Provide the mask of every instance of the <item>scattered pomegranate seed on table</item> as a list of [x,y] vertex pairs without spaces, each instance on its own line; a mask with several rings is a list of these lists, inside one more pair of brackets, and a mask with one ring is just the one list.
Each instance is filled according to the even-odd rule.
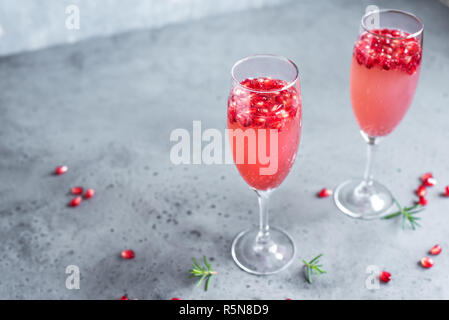
[[318,196],[320,198],[328,197],[332,195],[333,191],[329,189],[325,188],[323,188],[323,189],[319,191]]
[[60,175],[64,174],[68,171],[68,167],[66,166],[58,166],[57,168],[56,166],[55,173],[56,175]]
[[135,256],[135,254],[133,250],[128,250],[130,249],[126,250],[125,250],[121,252],[121,255],[123,259],[133,259]]
[[179,298],[174,297],[172,298],[170,299],[172,300],[182,300]]
[[82,200],[82,197],[80,196],[78,196],[74,198],[69,202],[71,203],[69,203],[71,207],[75,207],[81,204]]
[[429,253],[433,255],[437,255],[441,253],[442,249],[439,245],[437,245],[433,246],[430,250]]
[[83,188],[81,187],[74,187],[71,189],[71,193],[74,195],[81,195],[83,192]]
[[427,190],[426,187],[421,185],[416,191],[416,193],[419,197],[423,197],[427,194]]
[[421,196],[420,195],[418,203],[422,206],[426,206],[428,201],[427,200],[425,197]]
[[429,177],[431,178],[426,179],[423,183],[424,186],[431,187],[435,185],[436,185],[437,181],[433,177]]
[[424,173],[421,177],[421,180],[424,184],[429,178],[433,178],[433,174],[429,172],[428,173]]
[[382,271],[379,276],[380,281],[386,283],[388,283],[391,279],[391,275],[390,273],[386,271]]
[[434,261],[430,258],[426,257],[423,257],[420,262],[421,262],[422,267],[426,268],[430,268],[434,265]]
[[84,196],[87,199],[91,198],[93,197],[95,193],[94,189],[89,189],[87,190],[86,191],[86,192]]
[[444,195],[448,197],[449,197],[449,186],[447,186],[445,187],[445,191]]
[[121,297],[120,300],[129,300],[129,298],[125,295]]

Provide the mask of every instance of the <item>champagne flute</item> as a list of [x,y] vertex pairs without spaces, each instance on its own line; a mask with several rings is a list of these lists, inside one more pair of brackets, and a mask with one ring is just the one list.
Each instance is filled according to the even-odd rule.
[[373,179],[372,172],[373,156],[381,139],[391,133],[403,118],[411,103],[416,89],[420,72],[423,40],[423,25],[420,19],[410,13],[398,10],[388,9],[369,12],[362,17],[359,35],[354,46],[350,75],[350,88],[352,108],[361,131],[362,136],[367,143],[367,161],[363,179],[351,180],[344,182],[338,186],[334,194],[334,199],[337,206],[342,212],[354,218],[371,219],[380,217],[389,211],[394,202],[391,192],[384,186]]
[[237,235],[232,245],[232,256],[239,267],[250,273],[262,275],[275,273],[287,267],[291,262],[295,253],[295,246],[290,236],[282,230],[270,227],[268,221],[268,203],[271,194],[286,178],[294,162],[299,144],[301,132],[301,106],[298,68],[293,62],[283,57],[272,55],[254,55],[238,61],[232,68],[232,86],[228,101],[228,128],[230,143],[235,164],[242,177],[258,196],[260,216],[259,227],[246,230]]

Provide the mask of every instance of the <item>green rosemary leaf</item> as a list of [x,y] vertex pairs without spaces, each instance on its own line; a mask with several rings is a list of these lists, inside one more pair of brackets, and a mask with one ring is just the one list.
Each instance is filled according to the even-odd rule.
[[319,255],[312,259],[309,263],[310,264],[312,264],[323,255],[321,254],[319,254]]
[[212,276],[217,274],[217,272],[212,270],[212,268],[210,264],[207,260],[207,256],[203,256],[203,259],[205,266],[201,266],[195,258],[192,258],[193,264],[192,269],[189,270],[190,276],[189,278],[195,277],[199,277],[199,280],[198,280],[196,285],[197,287],[201,285],[204,279],[205,281],[205,291],[207,291],[209,286],[210,280]]
[[398,206],[399,211],[393,213],[383,217],[382,219],[390,219],[395,217],[402,216],[402,229],[405,229],[406,223],[408,222],[411,228],[414,230],[417,228],[415,227],[422,226],[416,221],[421,219],[422,218],[415,216],[420,212],[424,210],[424,209],[420,204],[416,204],[408,207],[402,207],[396,199],[394,199],[394,203]]
[[402,214],[402,212],[400,211],[393,213],[389,215],[382,217],[382,219],[390,219],[398,216]]
[[312,281],[312,275],[315,274],[319,275],[327,272],[319,268],[322,267],[322,264],[318,264],[319,262],[319,258],[321,258],[323,254],[320,254],[308,262],[303,259],[302,262],[304,263],[306,270],[306,279],[311,285]]

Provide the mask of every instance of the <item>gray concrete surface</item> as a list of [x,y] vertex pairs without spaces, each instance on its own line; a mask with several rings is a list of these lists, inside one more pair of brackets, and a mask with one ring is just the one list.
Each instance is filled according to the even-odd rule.
[[[140,299],[168,299],[175,297],[198,299],[412,299],[449,298],[449,238],[449,200],[437,195],[449,181],[448,81],[449,77],[449,9],[436,1],[393,1],[379,5],[411,11],[421,16],[425,24],[425,45],[421,78],[414,102],[403,122],[381,145],[375,168],[376,178],[389,186],[401,203],[411,204],[420,173],[433,171],[440,184],[430,191],[428,208],[422,215],[422,229],[402,230],[399,221],[357,221],[340,214],[330,199],[317,199],[314,194],[324,186],[333,187],[347,178],[361,176],[366,153],[349,102],[349,64],[361,14],[368,2],[350,1],[307,1],[270,9],[255,10],[166,27],[159,30],[136,32],[0,59],[0,297],[6,299],[117,299],[124,294]],[[257,200],[232,165],[171,165],[169,133],[175,128],[191,128],[193,120],[201,120],[204,128],[224,128],[230,68],[237,59],[258,52],[281,54],[294,60],[300,68],[303,100],[303,134],[298,158],[290,175],[273,197],[271,223],[286,229],[293,235],[297,246],[297,259],[287,271],[268,277],[253,276],[240,271],[230,257],[231,240],[241,229],[257,222]],[[220,273],[212,282],[208,293],[195,286],[187,273],[192,255],[199,258],[205,254]],[[308,285],[302,276],[301,259],[309,259],[320,253],[327,273]],[[371,264],[391,272],[394,280],[377,290],[365,289],[366,269]],[[69,188],[77,185],[96,188],[96,196],[75,209],[67,207]],[[444,248],[432,269],[424,270],[417,263],[436,242]],[[81,270],[81,290],[67,290],[65,267],[76,264]],[[50,173],[57,164],[67,164],[70,170],[66,175],[57,177]],[[123,261],[118,254],[125,248],[135,249],[136,259]]]

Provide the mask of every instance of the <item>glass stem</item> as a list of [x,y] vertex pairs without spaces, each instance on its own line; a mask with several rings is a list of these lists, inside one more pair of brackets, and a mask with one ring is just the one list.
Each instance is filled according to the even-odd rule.
[[259,223],[259,232],[256,241],[259,244],[266,244],[270,241],[270,237],[268,219],[269,218],[268,213],[268,208],[270,196],[272,191],[265,191],[255,190],[258,197],[260,218]]
[[377,141],[375,137],[368,137],[366,138],[367,144],[367,160],[363,178],[365,186],[371,186],[373,182],[372,168],[373,166],[373,159],[376,148]]

